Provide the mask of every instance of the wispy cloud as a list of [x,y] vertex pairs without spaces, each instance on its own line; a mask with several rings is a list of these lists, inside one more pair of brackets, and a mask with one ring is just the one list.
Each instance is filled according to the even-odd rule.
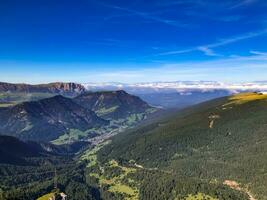
[[251,50],[253,51],[250,51],[251,54],[263,56],[267,56],[267,52],[262,52]]
[[260,36],[266,34],[267,34],[267,29],[264,29],[264,30],[256,32],[252,32],[244,34],[245,35],[234,36],[230,38],[222,39],[214,43],[211,43],[206,45],[202,45],[186,49],[171,51],[163,52],[156,55],[156,56],[171,55],[181,54],[185,53],[189,53],[195,51],[199,51],[203,52],[207,55],[209,54],[213,56],[214,52],[212,49],[218,47],[223,46],[234,43],[244,40]]
[[166,81],[189,80],[202,80],[237,81],[245,81],[264,80],[267,74],[267,54],[261,55],[252,54],[248,56],[238,56],[231,58],[224,58],[212,61],[184,62],[176,63],[162,64],[157,67],[149,68],[145,68],[130,70],[125,70],[121,69],[116,71],[97,72],[93,75],[97,80],[116,81],[120,76],[120,81],[125,82],[139,82],[145,80],[149,82],[152,81]]
[[[136,16],[136,11],[134,12],[129,12],[128,8],[127,11],[124,13],[113,15],[108,16],[103,19],[107,20],[111,20],[115,18],[127,17]],[[148,12],[140,12],[144,15],[151,16],[155,16],[167,13],[171,10],[167,9],[169,10],[164,10],[162,9],[158,11]],[[115,8],[111,5],[104,4],[106,5],[104,6],[107,6],[113,8]],[[120,7],[120,10],[125,8]],[[116,9],[118,9],[117,7]]]
[[205,55],[210,56],[220,56],[217,54],[211,49],[207,47],[199,47],[198,50],[203,52]]
[[[118,10],[123,11],[129,13],[126,15],[131,16],[136,16],[140,17],[144,19],[151,20],[155,22],[158,22],[167,25],[177,27],[184,27],[188,26],[188,24],[182,23],[180,21],[168,19],[163,18],[156,15],[154,15],[154,13],[143,12],[128,8],[114,5],[103,3],[102,4],[103,6]],[[105,19],[110,19],[114,17],[123,16],[121,15],[114,15],[116,16],[111,16]]]
[[257,2],[259,0],[243,0],[231,7],[231,9],[233,9],[238,8],[251,5],[252,4]]
[[232,9],[244,7],[247,7],[254,4],[261,3],[258,5],[266,5],[260,0],[226,0],[220,1],[200,0],[168,0],[160,2],[156,5],[172,8],[176,6],[185,6],[185,9],[181,9],[180,13],[184,14],[186,16],[195,17],[196,19],[201,18],[215,21],[224,22],[238,22],[245,18],[247,14],[245,13],[240,14],[234,13],[233,14]]
[[188,8],[188,6],[191,8],[198,8],[208,10],[212,12],[215,11],[225,10],[230,8],[231,9],[247,6],[256,3],[261,0],[227,0],[219,1],[213,0],[215,1],[205,0],[164,0],[166,1],[161,1],[156,4],[159,6],[168,7],[186,5]]

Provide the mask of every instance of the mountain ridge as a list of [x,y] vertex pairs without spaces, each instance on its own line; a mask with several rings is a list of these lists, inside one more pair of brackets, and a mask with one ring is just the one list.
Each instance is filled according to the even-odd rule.
[[0,82],[0,92],[15,92],[34,93],[47,93],[60,94],[64,94],[73,96],[74,95],[79,94],[85,91],[85,88],[81,84],[69,82],[69,83],[60,82],[56,82],[44,84],[38,84],[34,85],[22,83],[17,83],[19,84],[12,83]]
[[88,92],[80,95],[74,98],[74,101],[78,104],[88,109],[92,110],[98,114],[102,117],[106,119],[116,119],[129,117],[132,113],[142,113],[146,112],[147,109],[152,108],[152,107],[138,97],[133,95],[131,95],[126,92],[122,90],[118,90],[116,91],[108,91]]
[[0,122],[1,126],[0,128],[0,132],[11,135],[16,136],[21,139],[32,140],[40,140],[49,141],[55,139],[61,135],[65,133],[71,128],[76,128],[81,130],[85,130],[90,128],[108,124],[108,121],[105,120],[98,117],[93,111],[86,109],[75,103],[71,99],[58,95],[50,98],[44,99],[38,101],[26,102],[10,107],[0,109]]

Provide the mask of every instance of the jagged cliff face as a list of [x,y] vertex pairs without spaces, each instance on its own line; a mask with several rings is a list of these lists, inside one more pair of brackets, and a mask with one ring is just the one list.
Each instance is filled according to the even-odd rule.
[[83,93],[85,90],[85,89],[81,84],[73,83],[64,83],[60,82],[45,84],[32,85],[26,84],[15,84],[0,82],[0,92],[16,92],[35,93],[47,93],[64,94],[72,96]]
[[[49,87],[47,87],[49,91],[51,91],[55,93],[65,92],[66,93],[75,93],[79,94],[85,91],[85,89],[81,84],[73,83],[63,83],[59,82],[57,83],[52,83],[47,85]],[[40,85],[45,87],[46,85]]]

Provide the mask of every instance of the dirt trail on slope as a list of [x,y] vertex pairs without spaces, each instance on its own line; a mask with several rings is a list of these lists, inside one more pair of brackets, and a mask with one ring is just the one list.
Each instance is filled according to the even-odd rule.
[[221,117],[218,115],[211,115],[210,117],[209,115],[209,120],[210,120],[209,124],[209,128],[212,129],[214,125],[215,120],[219,119]]
[[239,184],[240,183],[238,183],[235,181],[229,180],[225,180],[223,184],[228,186],[233,189],[239,191],[246,193],[249,197],[250,200],[258,200],[256,199],[255,199],[250,191],[248,191],[248,189],[241,188]]

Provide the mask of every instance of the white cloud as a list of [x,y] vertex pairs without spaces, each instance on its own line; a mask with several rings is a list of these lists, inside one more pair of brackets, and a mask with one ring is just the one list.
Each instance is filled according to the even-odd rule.
[[244,40],[260,36],[266,34],[267,34],[267,29],[264,29],[264,30],[256,32],[252,32],[237,36],[234,36],[230,38],[222,39],[214,43],[211,43],[206,45],[202,45],[186,49],[171,51],[163,52],[156,55],[156,56],[169,55],[173,55],[187,53],[195,51],[200,51],[204,52],[203,50],[203,46],[205,50],[210,49],[208,50],[212,51],[212,48],[223,46],[234,43]]

